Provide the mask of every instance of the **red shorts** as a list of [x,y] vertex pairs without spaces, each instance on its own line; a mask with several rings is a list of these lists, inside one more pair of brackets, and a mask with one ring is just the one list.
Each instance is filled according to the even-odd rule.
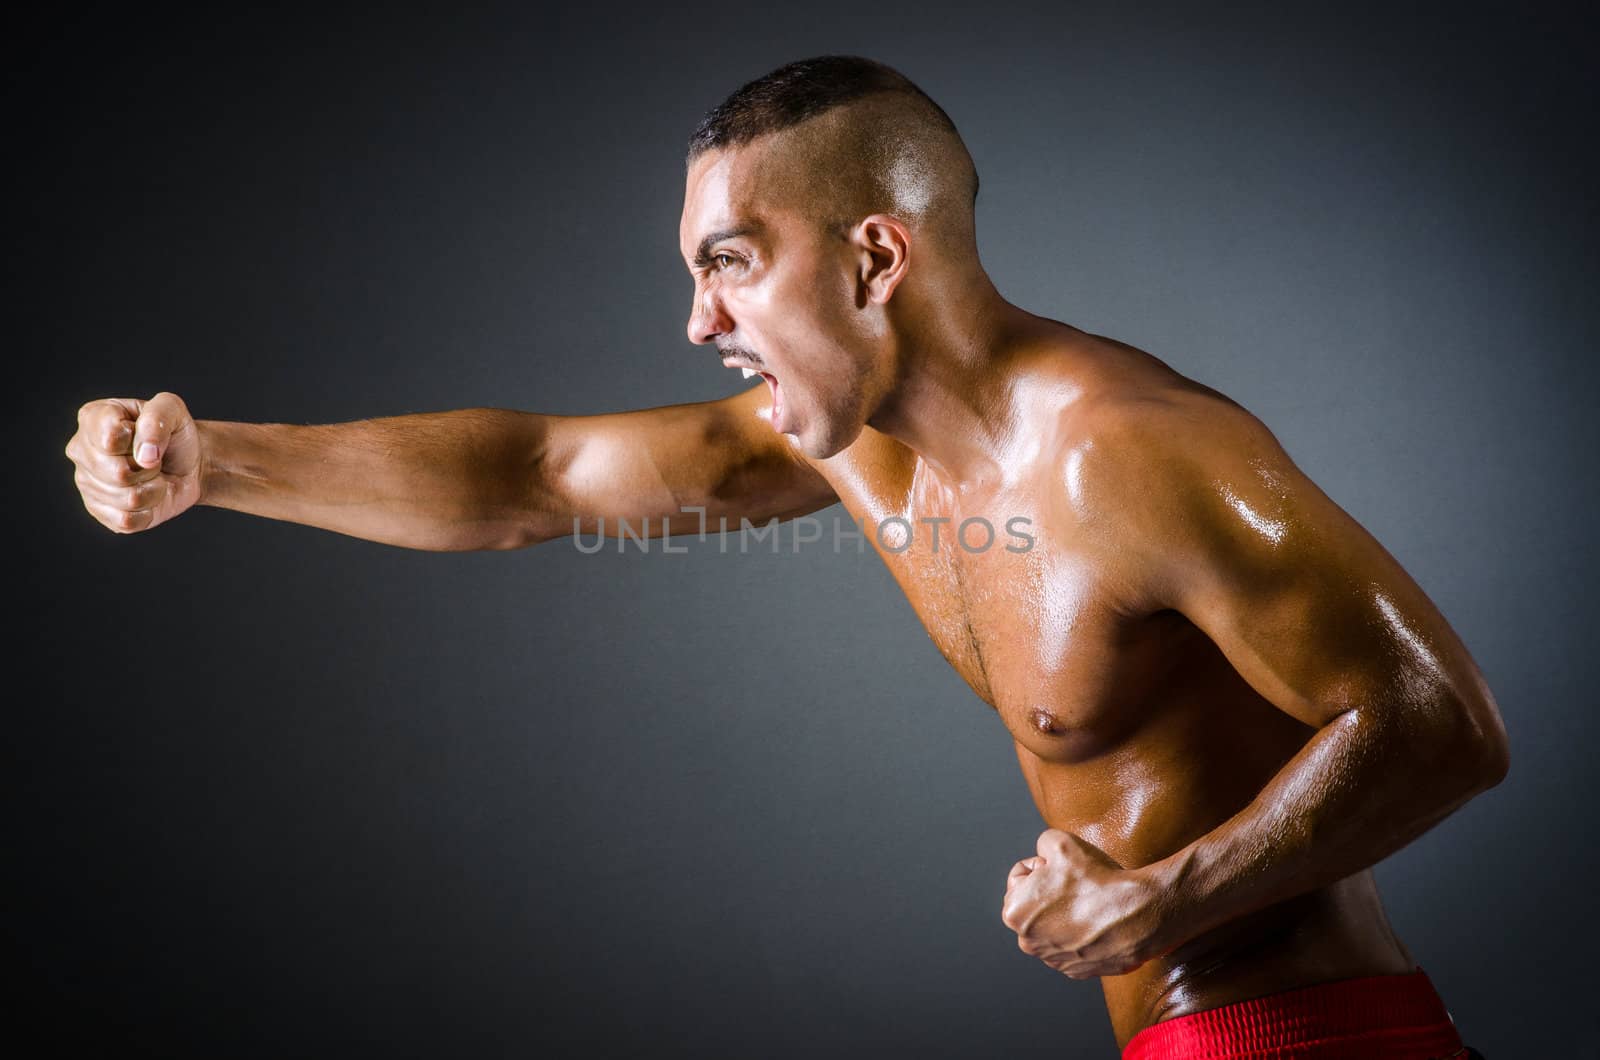
[[1309,1060],[1423,1060],[1468,1055],[1440,997],[1420,967],[1413,973],[1348,979],[1299,988],[1159,1022],[1137,1033],[1122,1053],[1123,1060]]

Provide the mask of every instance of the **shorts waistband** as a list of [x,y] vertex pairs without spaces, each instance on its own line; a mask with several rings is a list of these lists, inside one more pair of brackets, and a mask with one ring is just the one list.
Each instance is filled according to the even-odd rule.
[[1265,1060],[1288,1056],[1321,1060],[1448,1057],[1465,1051],[1443,1002],[1420,967],[1412,973],[1355,978],[1302,987],[1159,1022],[1136,1033],[1122,1053],[1122,1060]]

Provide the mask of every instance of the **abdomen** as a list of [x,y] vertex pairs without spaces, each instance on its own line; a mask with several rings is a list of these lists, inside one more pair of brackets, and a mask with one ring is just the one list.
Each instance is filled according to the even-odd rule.
[[[1122,742],[1091,759],[1069,763],[1046,760],[1018,742],[1019,761],[1045,823],[1092,842],[1123,867],[1133,868],[1159,861],[1215,828],[1244,808],[1315,732],[1256,695],[1208,641],[1207,650],[1176,667],[1137,727]],[[1119,1045],[1140,1029],[1159,1020],[1317,982],[1366,975],[1397,974],[1413,970],[1411,959],[1390,929],[1369,870],[1231,921],[1126,975],[1101,980]]]
[[1244,682],[1209,641],[1201,641],[1147,693],[1149,701],[1135,706],[1139,723],[1093,757],[1075,760],[1045,758],[1019,739],[1017,747],[1020,764],[1041,815],[1049,826],[1074,833],[1096,845],[1124,867],[1139,867],[1167,856],[1240,811],[1312,735],[1313,730],[1269,704]]

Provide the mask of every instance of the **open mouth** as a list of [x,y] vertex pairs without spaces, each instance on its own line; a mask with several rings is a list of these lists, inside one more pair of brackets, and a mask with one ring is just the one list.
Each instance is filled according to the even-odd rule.
[[770,421],[774,429],[782,433],[781,419],[783,411],[783,399],[781,387],[775,377],[768,373],[744,366],[739,366],[745,379],[749,379],[759,376],[769,385],[772,401],[770,413]]
[[772,400],[772,406],[770,416],[770,421],[774,429],[781,431],[781,420],[783,409],[782,391],[778,382],[772,375],[762,372],[756,372],[769,384]]

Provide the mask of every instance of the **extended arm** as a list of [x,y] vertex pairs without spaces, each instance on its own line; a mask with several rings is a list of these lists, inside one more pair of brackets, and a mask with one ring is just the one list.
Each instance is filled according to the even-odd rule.
[[[652,535],[698,527],[698,517],[680,512],[686,506],[705,506],[709,517],[784,518],[814,510],[835,500],[829,485],[759,416],[766,399],[760,387],[723,400],[598,416],[571,417],[493,409],[473,409],[317,426],[192,421],[181,401],[167,393],[150,400],[94,402],[80,410],[80,429],[67,446],[87,508],[103,523],[120,532],[148,529],[197,502],[309,525],[399,546],[438,550],[515,548],[570,534],[575,525],[592,532],[604,516],[609,534],[627,517],[636,531],[648,517]],[[147,443],[157,446],[146,461],[137,456]]]

